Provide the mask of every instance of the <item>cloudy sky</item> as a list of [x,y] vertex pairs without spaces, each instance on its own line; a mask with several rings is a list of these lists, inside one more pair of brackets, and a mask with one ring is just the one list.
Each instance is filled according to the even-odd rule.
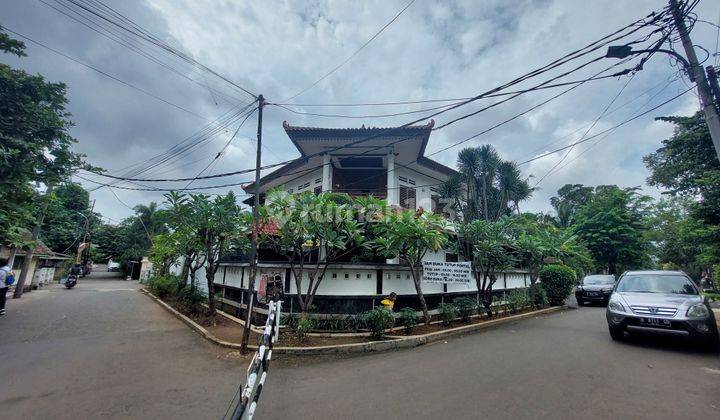
[[[574,0],[433,2],[417,0],[383,33],[336,72],[292,101],[299,104],[380,102],[469,97],[491,89],[612,32],[666,5],[661,1],[578,1]],[[222,81],[134,40],[124,47],[60,12],[76,17],[63,0],[7,0],[0,3],[0,24],[146,92],[139,91],[26,40],[28,57],[17,60],[5,54],[0,60],[67,84],[77,151],[86,154],[89,162],[118,175],[125,168],[168,150],[212,121],[250,99],[247,95]],[[328,1],[106,0],[107,4],[165,42],[254,93],[262,93],[270,102],[281,102],[306,88],[352,54],[407,4],[407,0]],[[492,143],[505,159],[523,161],[580,139],[626,83],[626,87],[589,132],[589,137],[687,90],[687,79],[678,78],[678,70],[665,56],[657,54],[628,82],[629,76],[590,82],[495,130],[431,157],[452,167],[461,147]],[[564,183],[640,185],[652,196],[660,192],[643,184],[648,174],[641,157],[656,149],[673,127],[653,120],[656,116],[693,113],[698,107],[698,98],[690,92],[675,101],[615,131],[599,142],[589,141],[572,149],[557,171],[542,179],[534,196],[522,210],[550,211],[548,200]],[[264,111],[264,165],[298,157],[282,128],[283,119],[292,124],[335,127],[390,126],[411,122],[418,114],[386,118],[326,118],[295,114],[271,105]],[[431,136],[428,153],[440,150],[522,112],[560,92],[561,88],[530,93],[437,131]],[[186,154],[144,174],[150,177],[192,177],[209,164],[237,128],[237,121]],[[216,173],[254,167],[255,117],[243,126],[224,154],[206,173]],[[132,213],[126,206],[162,200],[162,193],[116,190],[117,198],[105,187],[91,192],[97,200],[96,210],[115,221]],[[433,105],[412,105],[352,108],[299,106],[298,111],[352,115],[372,115],[412,111]],[[523,172],[536,182],[564,157],[566,150],[522,166]],[[717,28],[698,22],[692,33],[694,42],[715,53]],[[718,23],[720,3],[704,0],[695,10],[700,19]],[[436,126],[498,100],[487,99],[437,117]],[[607,58],[565,79],[574,80],[589,76],[616,62]],[[572,67],[568,66],[517,86],[524,89]],[[195,187],[250,179],[246,174],[221,181],[196,181]],[[597,52],[574,62],[573,66],[597,56]]]

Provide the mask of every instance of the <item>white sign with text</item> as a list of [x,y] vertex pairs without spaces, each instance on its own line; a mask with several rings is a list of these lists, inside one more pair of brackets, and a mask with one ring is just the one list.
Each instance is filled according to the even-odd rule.
[[468,284],[472,281],[471,262],[445,262],[423,261],[423,274],[422,281],[429,283],[445,283]]

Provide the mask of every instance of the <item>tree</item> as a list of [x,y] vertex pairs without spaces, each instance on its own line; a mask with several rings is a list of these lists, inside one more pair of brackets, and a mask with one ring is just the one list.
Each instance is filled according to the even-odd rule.
[[206,257],[203,252],[203,244],[195,231],[195,214],[194,207],[189,204],[189,197],[183,194],[174,191],[165,195],[167,207],[166,212],[166,221],[170,230],[173,243],[177,248],[174,250],[182,259],[182,268],[179,280],[178,289],[185,288],[189,276],[191,288],[195,288],[196,273],[206,263]]
[[218,196],[212,200],[204,194],[191,194],[189,205],[193,207],[194,213],[193,221],[196,234],[203,247],[202,251],[205,256],[206,263],[205,270],[208,293],[208,306],[210,316],[215,314],[214,278],[220,263],[220,256],[232,247],[245,249],[249,243],[247,234],[252,218],[247,212],[242,213],[231,190],[226,196]]
[[497,279],[494,273],[511,267],[517,261],[514,254],[515,242],[515,233],[512,222],[508,217],[496,221],[476,220],[461,224],[459,230],[459,250],[465,259],[471,262],[471,266],[478,290],[477,295],[478,304],[483,306],[488,316],[492,316],[491,306],[492,302],[492,288]]
[[649,245],[646,235],[647,228],[644,216],[649,198],[638,194],[635,188],[620,189],[616,186],[598,186],[588,202],[579,208],[575,216],[576,221],[572,229],[586,245],[598,266],[603,267],[611,273],[616,274],[628,269],[639,268],[649,262]]
[[459,174],[452,177],[442,185],[441,190],[443,196],[452,200],[457,211],[462,214],[462,220],[469,221],[478,219],[489,220],[496,220],[502,217],[519,211],[519,203],[529,198],[533,191],[526,179],[523,179],[516,163],[509,161],[503,161],[493,147],[489,145],[485,145],[475,148],[467,148],[460,151],[458,155],[458,162]]
[[419,271],[422,265],[422,261],[427,252],[431,250],[436,252],[443,248],[447,241],[446,224],[445,220],[442,216],[431,213],[403,210],[388,212],[381,222],[372,224],[376,235],[375,244],[380,253],[390,258],[399,258],[402,264],[406,265],[410,271],[426,324],[430,324],[430,317],[422,289]]
[[88,230],[93,231],[101,224],[97,215],[90,213],[90,205],[89,194],[80,184],[68,182],[62,184],[55,188],[49,204],[47,214],[44,219],[40,234],[41,239],[51,249],[57,252],[73,252],[82,241],[86,223],[89,223]]
[[[0,63],[0,198],[0,225],[4,228],[3,241],[5,245],[16,246],[22,242],[22,228],[32,226],[31,243],[25,243],[26,256],[22,271],[18,279],[14,297],[21,297],[34,251],[34,243],[38,238],[47,206],[54,186],[66,180],[77,168],[90,167],[83,162],[83,156],[71,151],[71,146],[75,141],[69,134],[69,129],[72,124],[65,109],[67,103],[65,85],[61,83],[47,83],[41,75],[32,75]],[[24,57],[24,43],[11,38],[0,29],[0,51]],[[33,184],[46,186],[46,194],[41,196],[36,193]],[[31,209],[39,205],[42,211],[34,217]]]
[[[267,203],[262,209],[262,227],[259,233],[263,246],[270,248],[287,259],[294,277],[298,302],[303,313],[310,309],[318,289],[330,264],[369,246],[366,237],[368,220],[358,217],[354,204],[362,204],[346,194],[324,193],[317,195],[311,193],[291,194],[279,189],[268,192]],[[380,202],[371,198],[370,202],[379,206]],[[370,209],[361,209],[360,214],[368,213]],[[308,280],[303,290],[304,277]]]
[[593,188],[579,184],[566,184],[557,191],[557,196],[551,198],[550,202],[557,214],[557,221],[559,226],[563,228],[571,227],[575,220],[575,215],[580,207],[588,202],[593,193]]
[[[665,117],[657,119],[676,125],[672,136],[662,141],[662,146],[654,152],[644,157],[644,161],[651,173],[648,184],[666,189],[668,195],[687,198],[687,216],[694,220],[690,223],[696,226],[695,243],[702,244],[702,248],[696,250],[697,254],[695,258],[698,264],[702,265],[704,270],[709,270],[713,264],[720,262],[720,161],[718,161],[703,113],[699,112],[689,117]],[[677,262],[682,265],[682,261]]]

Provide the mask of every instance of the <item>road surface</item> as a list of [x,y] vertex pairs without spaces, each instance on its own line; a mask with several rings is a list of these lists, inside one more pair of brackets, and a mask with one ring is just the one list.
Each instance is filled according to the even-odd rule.
[[85,419],[89,418],[122,419],[132,418],[155,419],[167,418],[218,419],[222,417],[246,366],[236,353],[211,345],[137,290],[137,282],[119,280],[115,274],[99,269],[70,290],[55,285],[25,294],[21,299],[8,301],[7,315],[0,320],[0,416],[3,420],[16,419]]
[[696,351],[690,346],[665,340],[612,342],[608,334],[602,307],[585,307],[515,323],[414,349],[335,360],[297,360],[274,363],[256,417],[260,419],[534,419],[595,419],[628,418],[637,419],[720,418],[720,360],[717,353]]
[[[696,351],[689,347],[666,341],[612,343],[606,331],[603,308],[586,307],[510,324],[414,349],[346,358],[274,358],[256,419],[476,419],[522,419],[631,418],[635,419],[696,418],[720,418],[720,361],[717,354]],[[235,353],[209,344],[136,290],[137,283],[121,281],[100,269],[70,290],[55,285],[9,302],[8,315],[0,319],[0,417],[4,419],[127,419],[221,419],[247,362]]]

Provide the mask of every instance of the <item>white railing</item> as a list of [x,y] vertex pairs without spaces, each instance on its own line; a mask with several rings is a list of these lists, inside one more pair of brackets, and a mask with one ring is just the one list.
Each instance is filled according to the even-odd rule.
[[272,354],[272,348],[274,343],[278,341],[281,309],[281,301],[271,302],[268,305],[268,315],[263,334],[260,339],[258,349],[255,353],[248,368],[245,384],[240,393],[240,398],[231,418],[234,420],[245,419],[252,420],[266,378],[269,364]]

